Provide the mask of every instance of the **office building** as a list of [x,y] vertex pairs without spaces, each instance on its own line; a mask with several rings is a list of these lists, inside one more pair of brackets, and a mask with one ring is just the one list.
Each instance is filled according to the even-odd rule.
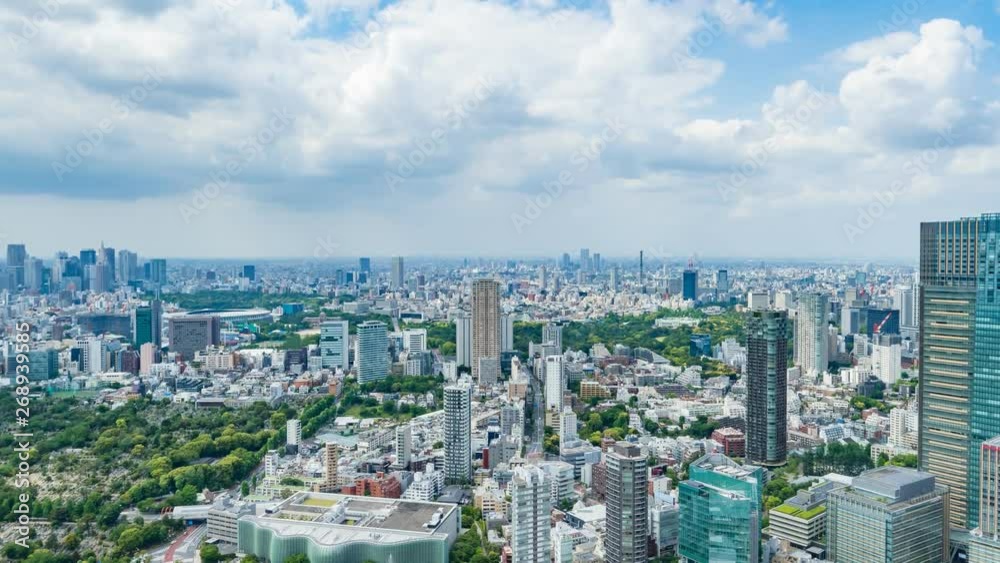
[[752,312],[764,311],[770,308],[770,294],[766,291],[753,290],[748,293],[747,302],[747,306],[750,310]]
[[697,270],[691,269],[685,269],[682,275],[682,298],[686,300],[697,301],[698,295],[698,274]]
[[24,285],[24,267],[28,256],[25,244],[8,244],[6,250],[6,267],[13,272],[15,287],[20,287]]
[[149,261],[149,271],[148,280],[156,287],[162,287],[168,284],[167,264],[165,259],[153,259]]
[[980,453],[979,473],[978,477],[980,494],[978,527],[971,532],[971,539],[968,551],[968,563],[993,563],[1000,560],[1000,436],[982,443],[979,449]]
[[542,343],[545,344],[551,343],[560,355],[563,351],[562,342],[562,325],[554,322],[549,322],[542,326]]
[[300,447],[302,443],[302,430],[301,421],[298,419],[289,419],[286,423],[286,451],[290,453],[298,453]]
[[324,321],[320,324],[320,333],[319,346],[322,368],[334,370],[340,369],[346,371],[349,367],[349,321],[336,319]]
[[821,543],[826,535],[827,501],[829,492],[844,485],[830,481],[823,481],[805,490],[799,491],[796,495],[781,505],[769,511],[770,526],[767,530],[769,536],[786,541],[796,548],[805,549]]
[[787,461],[787,408],[788,335],[789,330],[787,313],[776,311],[759,311],[749,314],[747,325],[747,358],[746,373],[747,387],[746,446],[748,462],[758,465],[771,466],[781,466]]
[[404,269],[404,258],[400,256],[392,257],[391,266],[390,288],[397,291],[403,289],[405,276]]
[[910,328],[916,328],[914,306],[915,301],[913,288],[909,286],[899,286],[893,290],[893,308],[900,311],[900,319],[901,327]]
[[948,488],[937,483],[934,475],[906,468],[887,466],[863,473],[853,480],[852,486],[835,489],[829,493],[827,530],[828,560],[846,563],[884,562],[937,563],[950,560],[949,538],[950,528],[948,520],[949,496]]
[[479,379],[479,372],[480,358],[496,358],[498,363],[502,353],[501,338],[500,286],[498,281],[491,279],[480,279],[473,282],[472,295],[472,363],[473,379]]
[[562,412],[563,406],[563,398],[566,387],[566,376],[565,361],[563,356],[550,356],[545,359],[544,370],[545,392],[545,404],[546,410],[558,412]]
[[133,311],[131,319],[133,342],[135,347],[141,348],[143,344],[151,343],[158,347],[162,345],[162,302],[154,299],[150,301],[148,306],[142,306],[138,307]]
[[510,352],[514,351],[513,329],[514,325],[514,319],[512,315],[503,314],[505,315],[501,315],[501,352]]
[[859,334],[861,329],[861,311],[859,308],[848,306],[844,306],[841,311],[841,334],[848,335]]
[[396,461],[395,466],[400,469],[407,469],[411,461],[412,453],[412,430],[410,424],[404,424],[397,427],[395,433],[395,441]]
[[889,387],[893,385],[901,378],[902,372],[902,348],[900,344],[883,343],[877,343],[872,346],[872,368],[878,378]]
[[242,270],[241,277],[246,279],[252,282],[256,281],[256,270],[255,265],[250,264],[242,266]]
[[371,257],[360,257],[358,265],[359,272],[370,276],[371,270]]
[[468,313],[460,312],[454,321],[456,328],[456,363],[460,366],[472,367],[472,318]]
[[515,468],[510,483],[510,493],[511,533],[510,544],[512,552],[511,563],[549,563],[551,556],[551,536],[550,531],[551,509],[551,487],[546,473],[538,466],[521,466]]
[[403,350],[412,354],[419,354],[427,351],[427,329],[409,329],[404,331],[403,332]]
[[219,316],[211,316],[189,315],[169,319],[168,325],[170,338],[169,345],[170,351],[176,353],[185,361],[194,360],[195,352],[203,351],[210,346],[217,346],[221,344],[221,329]]
[[933,474],[951,490],[951,521],[954,526],[969,529],[978,527],[979,509],[979,444],[1000,434],[1000,403],[994,398],[1000,394],[1000,362],[995,361],[1000,349],[1000,305],[997,301],[997,241],[1000,230],[1000,214],[988,214],[980,217],[921,224],[921,258],[919,278],[920,360],[920,407],[919,456],[921,469]]
[[242,517],[238,522],[238,551],[268,561],[277,562],[284,561],[294,555],[306,555],[311,563],[360,563],[366,561],[395,562],[448,563],[450,550],[460,531],[460,507],[453,504],[435,503],[387,498],[352,496],[314,492],[298,492],[263,514]]
[[359,383],[367,383],[382,379],[389,375],[389,346],[387,325],[380,321],[366,321],[357,326],[357,349],[356,358],[357,378]]
[[828,319],[830,306],[828,296],[817,293],[807,293],[800,296],[795,323],[795,347],[796,365],[800,367],[803,373],[813,376],[827,372],[830,360]]
[[445,415],[445,437],[444,441],[445,451],[445,475],[447,480],[452,483],[465,483],[470,481],[472,476],[471,409],[471,388],[463,383],[445,387],[444,391]]
[[638,446],[619,442],[606,456],[607,474],[606,489],[606,500],[607,514],[606,519],[605,562],[610,563],[644,563],[648,560],[647,549],[647,538],[649,534],[648,517],[648,490],[647,459]]
[[680,483],[678,490],[680,504],[679,555],[692,563],[713,563],[723,561],[734,563],[760,563],[761,506],[765,475],[761,467],[742,466],[721,454],[710,454],[695,461],[689,467],[689,480]]
[[726,295],[730,290],[728,270],[724,269],[719,269],[716,275],[716,288],[719,295],[722,296]]

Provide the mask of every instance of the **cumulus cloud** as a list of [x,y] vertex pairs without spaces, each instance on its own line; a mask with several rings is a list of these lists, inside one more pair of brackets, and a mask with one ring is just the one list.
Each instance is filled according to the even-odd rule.
[[[534,249],[534,237],[554,242],[582,221],[614,225],[612,236],[623,242],[666,218],[696,230],[712,217],[727,216],[738,226],[770,218],[787,220],[788,209],[856,205],[903,176],[915,199],[934,197],[948,174],[961,175],[969,186],[995,162],[995,100],[974,94],[982,55],[992,46],[979,28],[949,20],[930,20],[916,32],[894,32],[845,46],[824,57],[834,87],[827,92],[805,79],[774,85],[767,100],[749,100],[750,113],[716,103],[727,67],[722,44],[748,49],[792,48],[787,21],[770,6],[737,0],[610,0],[593,2],[446,0],[307,0],[296,8],[285,0],[160,0],[156,2],[69,0],[25,29],[33,14],[28,2],[0,6],[0,32],[15,42],[0,60],[0,108],[11,118],[0,121],[0,202],[33,202],[22,194],[40,194],[49,210],[84,202],[100,210],[141,193],[146,212],[160,205],[164,228],[178,219],[195,234],[220,224],[220,210],[247,215],[269,214],[276,222],[322,224],[322,209],[349,214],[362,230],[367,217],[396,242],[417,231],[430,247],[456,245],[451,226],[514,234],[510,218],[565,172],[573,173],[544,219],[523,229],[517,249]],[[935,142],[943,129],[951,139],[917,181],[903,167]],[[205,211],[186,216],[180,211],[218,183],[226,186]],[[309,232],[294,228],[286,235],[295,245],[309,245]],[[274,115],[289,115],[287,127],[274,128]],[[448,217],[430,229],[419,218]],[[385,251],[421,251],[387,245]],[[605,134],[612,122],[621,134]]]
[[848,73],[841,82],[840,100],[847,112],[852,125],[867,134],[900,144],[930,145],[945,131],[950,131],[964,143],[981,141],[987,130],[980,119],[983,109],[981,103],[967,97],[977,71],[977,64],[981,55],[991,44],[984,37],[981,29],[974,26],[962,26],[958,21],[941,19],[928,22],[920,27],[919,39],[913,38],[896,39],[847,48],[857,56],[868,55],[863,66]]

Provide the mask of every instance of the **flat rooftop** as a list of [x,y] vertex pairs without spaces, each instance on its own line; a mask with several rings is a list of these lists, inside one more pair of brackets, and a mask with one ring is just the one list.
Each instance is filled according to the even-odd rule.
[[458,508],[450,504],[309,492],[299,492],[284,501],[268,513],[255,519],[258,525],[274,530],[280,534],[306,536],[321,544],[326,545],[355,541],[390,543],[432,536],[440,532],[447,533],[442,527]]

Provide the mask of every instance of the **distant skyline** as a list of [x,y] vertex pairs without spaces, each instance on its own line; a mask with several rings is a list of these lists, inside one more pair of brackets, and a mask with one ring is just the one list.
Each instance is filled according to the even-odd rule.
[[13,117],[0,124],[0,245],[24,240],[35,257],[104,241],[153,257],[484,256],[554,256],[586,245],[608,257],[637,255],[640,249],[680,259],[690,254],[760,258],[918,261],[919,223],[993,212],[1000,161],[1000,4],[993,0],[899,3],[847,1],[831,5],[785,1],[686,0],[62,0],[54,10],[34,1],[0,5],[0,111]]

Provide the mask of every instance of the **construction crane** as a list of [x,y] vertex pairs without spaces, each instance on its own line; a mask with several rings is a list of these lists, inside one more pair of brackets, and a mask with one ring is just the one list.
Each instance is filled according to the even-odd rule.
[[893,314],[893,311],[890,311],[883,320],[874,326],[873,334],[880,334],[884,326],[891,318]]

